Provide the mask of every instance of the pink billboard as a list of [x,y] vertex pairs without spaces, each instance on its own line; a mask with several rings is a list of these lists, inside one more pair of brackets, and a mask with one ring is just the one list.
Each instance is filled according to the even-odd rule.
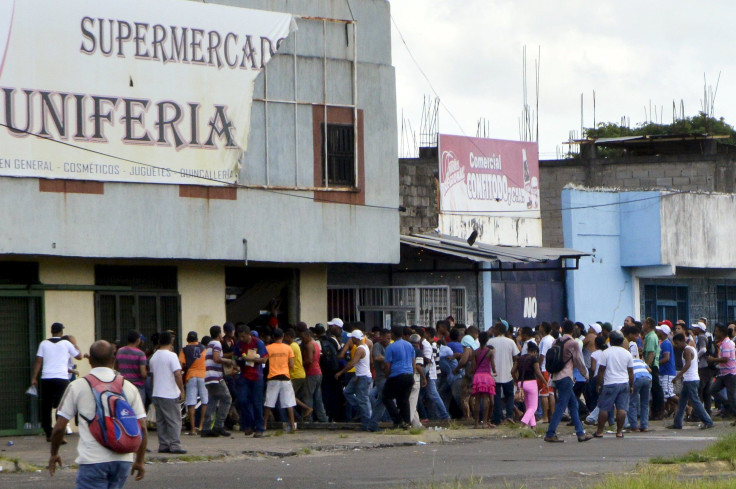
[[477,138],[449,135],[439,135],[439,146],[440,212],[451,214],[494,215],[501,217],[515,217],[540,218],[538,143]]

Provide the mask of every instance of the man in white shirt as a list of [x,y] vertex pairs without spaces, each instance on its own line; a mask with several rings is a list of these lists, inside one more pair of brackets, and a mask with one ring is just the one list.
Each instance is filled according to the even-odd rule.
[[181,371],[181,364],[177,356],[173,351],[172,343],[173,339],[172,334],[166,331],[159,335],[159,348],[150,359],[149,364],[152,376],[153,389],[152,396],[153,403],[156,409],[156,426],[159,444],[158,453],[166,453],[183,454],[188,453],[181,448],[180,437],[182,424],[180,403],[184,400],[184,390]]
[[428,335],[427,331],[419,330],[423,332],[421,346],[424,358],[428,359],[428,363],[426,367],[427,379],[427,385],[425,391],[425,400],[428,400],[434,406],[434,410],[430,407],[429,411],[430,415],[436,415],[431,419],[449,420],[450,416],[438,391],[437,384],[438,380],[437,367],[432,344],[427,339]]
[[[145,472],[144,458],[147,444],[146,413],[137,388],[128,381],[124,379],[122,393],[134,411],[142,434],[142,441],[136,453],[120,454],[102,446],[91,433],[87,421],[82,421],[79,426],[78,456],[75,462],[79,465],[75,487],[94,488],[122,488],[129,474],[136,474],[136,480],[143,479]],[[57,412],[58,418],[53,430],[51,440],[51,454],[48,467],[49,472],[53,477],[57,466],[61,466],[62,461],[58,453],[68,422],[78,414],[84,419],[94,419],[97,405],[90,384],[82,377],[71,383],[66,390]],[[112,382],[117,374],[112,368],[115,360],[114,347],[104,340],[95,342],[90,348],[89,359],[92,369],[90,373],[103,382]]]
[[31,381],[32,386],[38,386],[39,371],[41,375],[40,393],[41,399],[41,420],[47,441],[51,441],[52,424],[51,417],[52,409],[58,407],[64,392],[69,384],[69,361],[70,357],[81,360],[82,356],[76,345],[69,341],[61,338],[63,334],[64,325],[58,322],[52,324],[51,329],[52,337],[41,342],[38,348]]
[[486,344],[495,350],[495,354],[494,358],[496,373],[494,377],[496,385],[496,392],[494,398],[494,402],[493,413],[491,423],[498,425],[502,422],[513,422],[514,418],[514,384],[511,372],[515,359],[520,352],[515,342],[511,339],[505,336],[508,327],[508,323],[502,320],[493,326],[493,337]]
[[597,383],[600,394],[598,402],[599,412],[597,432],[593,435],[597,438],[603,437],[603,431],[608,419],[608,411],[616,407],[615,415],[617,426],[616,438],[623,438],[623,427],[626,419],[629,402],[629,397],[634,387],[633,358],[628,350],[623,348],[624,336],[620,331],[612,331],[609,335],[610,347],[600,355]]

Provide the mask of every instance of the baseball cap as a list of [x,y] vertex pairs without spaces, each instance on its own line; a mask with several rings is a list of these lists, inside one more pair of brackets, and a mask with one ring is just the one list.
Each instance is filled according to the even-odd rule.
[[62,323],[56,322],[51,325],[51,333],[54,334],[61,332],[64,328],[64,326]]
[[671,328],[665,324],[660,323],[655,329],[664,333],[669,336],[671,333]]
[[708,329],[707,328],[706,325],[702,322],[698,322],[694,324],[692,324],[692,329],[697,328],[704,332]]
[[600,334],[602,331],[601,325],[597,323],[593,323],[589,325],[589,329],[592,329],[596,334]]
[[324,334],[326,330],[325,326],[321,323],[317,323],[312,329],[312,330],[315,334],[320,335]]
[[499,317],[498,319],[500,323],[502,323],[505,327],[507,332],[509,329],[509,323],[504,319]]
[[601,324],[601,328],[606,330],[609,332],[610,332],[614,329],[613,328],[610,322],[605,322]]
[[350,338],[354,338],[358,340],[362,340],[364,336],[361,330],[356,329],[349,333],[348,336]]
[[193,342],[198,340],[198,335],[196,331],[190,331],[187,336],[187,342]]
[[659,327],[660,326],[666,325],[671,331],[672,325],[671,321],[667,320],[665,320],[658,323]]
[[420,335],[416,334],[412,334],[409,339],[410,343],[419,343],[421,342],[421,338]]
[[343,328],[344,323],[343,322],[340,318],[334,318],[328,322],[327,325],[330,326],[337,326],[341,328]]

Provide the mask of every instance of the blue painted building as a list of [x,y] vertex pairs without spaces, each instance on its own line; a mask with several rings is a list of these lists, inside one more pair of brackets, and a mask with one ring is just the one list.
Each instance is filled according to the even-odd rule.
[[580,260],[579,270],[567,274],[567,304],[570,317],[584,322],[607,321],[620,326],[627,315],[639,319],[650,315],[658,320],[691,320],[705,316],[711,322],[729,322],[736,318],[736,254],[732,246],[736,237],[736,195],[726,194],[668,191],[628,191],[566,187],[561,194],[564,246],[592,254]]

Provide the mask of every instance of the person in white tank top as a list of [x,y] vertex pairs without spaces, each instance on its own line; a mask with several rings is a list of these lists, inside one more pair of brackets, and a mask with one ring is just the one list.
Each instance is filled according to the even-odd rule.
[[698,371],[697,353],[694,347],[687,344],[687,340],[683,334],[676,334],[673,338],[674,348],[683,349],[683,369],[674,377],[673,382],[683,379],[683,387],[682,392],[679,398],[678,405],[673,424],[667,427],[670,429],[682,429],[684,416],[688,401],[692,404],[694,413],[702,422],[699,429],[708,429],[713,427],[713,421],[707,413],[698,395],[699,378]]
[[355,375],[344,389],[344,393],[347,403],[355,410],[360,412],[361,425],[361,429],[365,431],[370,431],[371,406],[370,401],[369,394],[372,382],[372,377],[370,369],[370,349],[364,342],[364,335],[360,330],[356,329],[350,333],[347,346],[348,350],[354,345],[356,345],[355,353],[348,364],[340,371],[335,374],[335,379],[337,379],[346,372],[355,367]]

